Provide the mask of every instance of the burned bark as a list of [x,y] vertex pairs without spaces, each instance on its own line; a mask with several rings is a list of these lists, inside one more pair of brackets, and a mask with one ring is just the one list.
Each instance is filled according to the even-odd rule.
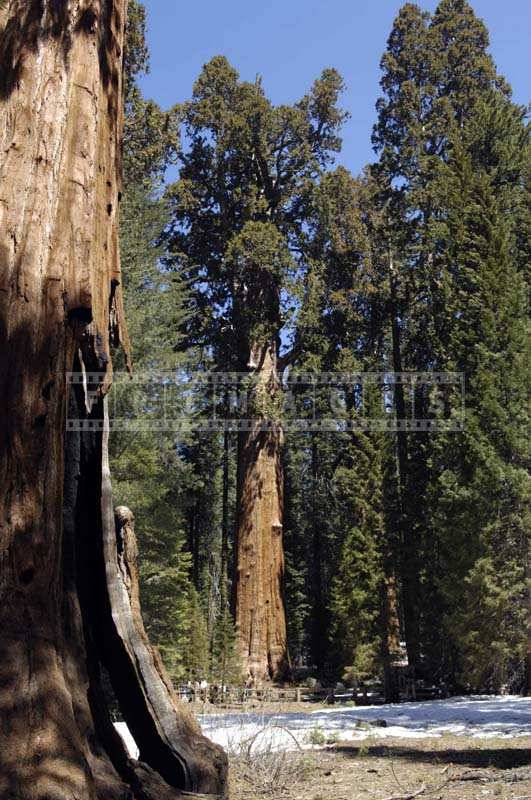
[[[108,588],[111,600],[113,629],[108,631],[107,644],[110,660],[122,663],[115,689],[127,723],[140,748],[140,760],[148,763],[170,782],[175,775],[181,773],[180,785],[193,791],[213,795],[219,792],[220,776],[225,777],[226,761],[222,750],[213,746],[201,733],[198,723],[186,707],[179,702],[158,652],[150,643],[145,631],[141,615],[137,561],[138,551],[134,530],[134,519],[130,509],[118,507],[115,512],[116,527],[111,522],[110,494],[106,493],[104,516],[109,522],[104,531],[104,549]],[[125,680],[125,675],[131,675],[131,680]]]
[[[154,706],[150,706],[151,730],[138,736],[145,763],[130,761],[112,725],[99,681],[103,664],[117,687],[121,680],[107,638],[119,612],[105,576],[104,533],[108,528],[109,483],[103,467],[102,398],[112,381],[111,344],[129,347],[123,317],[116,217],[120,181],[121,66],[126,0],[63,1],[10,0],[0,23],[0,101],[2,109],[0,132],[0,485],[0,798],[7,800],[113,800],[117,798],[180,797],[180,789],[222,792],[224,781],[224,758],[204,741],[205,763],[158,772],[169,748],[176,754],[196,745],[187,722],[182,724],[167,690],[165,710],[177,730],[169,746],[165,729],[157,726]],[[70,370],[99,374],[92,409],[81,383],[74,392],[66,376]],[[87,428],[66,435],[67,403]],[[148,681],[136,693],[152,691]],[[132,703],[133,692],[121,701]],[[139,671],[136,679],[151,679]]]

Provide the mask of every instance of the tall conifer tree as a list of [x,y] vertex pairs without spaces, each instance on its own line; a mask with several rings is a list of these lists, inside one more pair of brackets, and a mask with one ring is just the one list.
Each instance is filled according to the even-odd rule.
[[173,211],[173,224],[170,237],[174,266],[184,271],[193,285],[193,303],[197,312],[193,341],[210,349],[218,369],[235,368],[255,379],[255,390],[251,393],[250,430],[240,434],[238,448],[238,482],[237,563],[235,581],[235,614],[248,674],[255,681],[283,675],[288,663],[283,591],[283,488],[281,456],[283,437],[275,409],[281,371],[287,360],[279,351],[280,333],[283,327],[283,296],[293,275],[303,278],[307,265],[297,257],[303,237],[308,193],[339,144],[338,128],[344,116],[336,107],[342,79],[332,70],[327,70],[297,105],[274,107],[266,98],[260,83],[243,83],[225,58],[216,57],[204,68],[194,88],[193,98],[183,107],[184,129],[190,145],[182,151],[180,180],[168,191]]
[[[476,114],[478,106],[493,92],[502,98],[508,95],[508,86],[497,74],[488,50],[488,32],[465,0],[442,0],[432,17],[408,2],[402,9],[395,22],[382,63],[382,97],[378,103],[378,121],[372,138],[380,158],[373,171],[380,188],[380,204],[385,213],[381,229],[382,272],[389,271],[388,321],[394,370],[443,370],[449,368],[452,319],[446,312],[452,301],[452,288],[446,278],[444,265],[440,258],[440,242],[437,238],[438,199],[441,177],[453,146],[454,138]],[[429,552],[433,544],[427,538],[426,494],[430,491],[432,437],[422,434],[410,435],[398,432],[396,439],[400,537],[402,544],[402,588],[406,640],[411,664],[419,665],[422,654],[423,628],[433,626],[422,610],[434,605],[422,601],[423,591],[430,591],[431,580],[425,572],[424,549]],[[406,397],[398,390],[395,394],[398,418],[408,413]],[[420,409],[430,401],[418,395],[415,399]]]

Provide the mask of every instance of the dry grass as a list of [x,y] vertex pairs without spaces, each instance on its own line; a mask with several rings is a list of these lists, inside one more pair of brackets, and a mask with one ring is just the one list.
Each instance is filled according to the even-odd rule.
[[243,798],[269,798],[288,797],[295,792],[302,790],[309,784],[317,768],[317,763],[313,754],[305,751],[283,751],[275,753],[271,752],[259,753],[254,756],[232,758],[232,768],[236,775],[236,780],[240,792],[235,796]]
[[531,759],[531,738],[507,739],[474,739],[467,737],[446,736],[432,739],[368,739],[361,743],[342,743],[317,750],[295,750],[288,753],[249,748],[231,756],[231,800],[364,800],[471,800],[531,800],[531,771],[528,767]]
[[[308,781],[315,768],[315,761],[311,754],[301,748],[296,738],[290,731],[269,718],[265,718],[256,732],[246,738],[242,738],[241,733],[237,731],[232,738],[229,734],[226,747],[231,763],[231,773],[235,776],[238,787],[236,796],[254,798],[274,798],[287,795]],[[281,749],[278,742],[279,736],[290,741],[290,749]]]

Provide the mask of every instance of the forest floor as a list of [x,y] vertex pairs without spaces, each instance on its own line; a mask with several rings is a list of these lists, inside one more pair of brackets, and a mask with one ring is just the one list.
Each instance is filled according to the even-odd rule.
[[227,749],[231,758],[231,800],[423,800],[495,800],[531,800],[531,698],[478,696],[380,706],[297,706],[249,708],[242,713],[234,710],[221,716],[209,714],[199,716],[204,731]]
[[[512,696],[478,696],[374,706],[291,704],[262,704],[254,707],[220,710],[208,705],[194,708],[205,734],[223,746],[229,754],[231,766],[231,800],[416,800],[531,800],[531,698]],[[133,757],[138,757],[136,745],[124,722],[116,724]]]
[[449,734],[434,738],[412,739],[397,738],[375,739],[370,738],[354,743],[341,742],[318,749],[232,756],[231,761],[231,800],[340,800],[424,800],[531,800],[531,736],[512,739],[476,738]]

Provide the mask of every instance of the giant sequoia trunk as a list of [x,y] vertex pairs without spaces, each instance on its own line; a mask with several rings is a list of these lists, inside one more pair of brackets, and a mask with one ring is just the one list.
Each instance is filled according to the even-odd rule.
[[[284,566],[283,541],[283,497],[282,454],[283,432],[273,408],[278,401],[279,381],[277,373],[277,351],[276,343],[251,348],[249,363],[255,383],[249,410],[252,423],[249,431],[240,432],[238,446],[238,474],[237,497],[238,513],[236,549],[235,602],[236,621],[244,663],[250,681],[255,685],[270,679],[278,679],[284,676],[288,665],[286,625],[283,592]],[[268,420],[274,424],[267,426]]]
[[[119,195],[121,111],[121,66],[126,0],[10,0],[3,12],[0,45],[0,441],[0,799],[7,800],[111,800],[115,798],[180,798],[180,790],[223,793],[225,757],[201,736],[196,724],[178,710],[156,656],[143,635],[134,593],[129,596],[120,565],[125,565],[121,536],[116,537],[106,457],[104,396],[112,380],[110,344],[128,345],[122,311],[116,216]],[[129,759],[111,723],[101,685],[102,672],[108,672],[126,720],[136,735],[141,761]],[[71,370],[94,376],[69,387],[66,373]],[[66,434],[67,408],[84,427]],[[86,390],[88,380],[96,390],[91,401]]]

